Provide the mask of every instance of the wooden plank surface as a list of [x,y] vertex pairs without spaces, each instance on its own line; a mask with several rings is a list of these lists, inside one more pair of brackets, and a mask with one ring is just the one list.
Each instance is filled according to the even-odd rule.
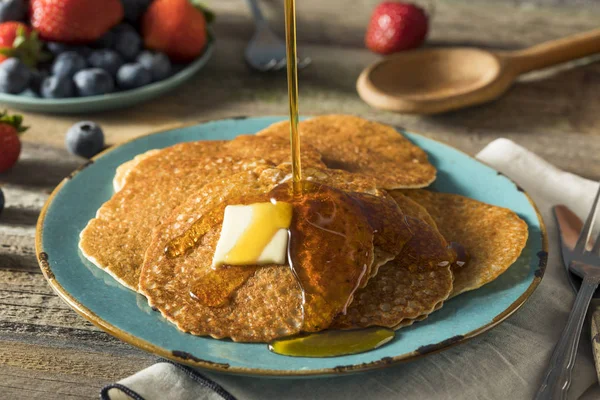
[[[400,115],[372,110],[359,99],[353,86],[360,70],[378,58],[363,48],[362,42],[365,24],[376,0],[344,1],[303,0],[299,4],[298,21],[301,53],[310,55],[315,62],[300,74],[301,111],[304,115],[339,112],[353,113],[407,128],[449,143],[473,155],[493,138],[508,137],[526,146],[562,168],[595,179],[600,178],[600,65],[593,58],[525,77],[501,99],[488,105],[438,116],[424,117]],[[37,399],[96,398],[101,386],[133,373],[153,362],[155,358],[103,333],[77,315],[55,296],[41,275],[35,259],[33,238],[37,216],[46,198],[56,184],[84,161],[67,153],[63,146],[64,134],[69,126],[83,117],[26,114],[27,122],[33,128],[24,136],[25,144],[21,160],[13,170],[0,176],[0,182],[7,198],[7,206],[0,219],[0,399],[25,398]],[[254,28],[241,0],[223,0],[212,3],[218,15],[216,34],[218,41],[216,54],[204,71],[189,85],[161,99],[127,110],[83,116],[101,123],[111,144],[174,125],[238,115],[279,115],[287,113],[285,74],[264,75],[250,71],[242,60],[243,49]],[[599,2],[582,0],[571,3],[555,0],[537,0],[542,6],[520,1],[502,2],[488,0],[470,1],[442,0],[435,2],[435,14],[429,45],[473,45],[496,49],[515,49],[595,27],[600,19]],[[277,31],[282,32],[281,0],[264,1],[265,8]]]

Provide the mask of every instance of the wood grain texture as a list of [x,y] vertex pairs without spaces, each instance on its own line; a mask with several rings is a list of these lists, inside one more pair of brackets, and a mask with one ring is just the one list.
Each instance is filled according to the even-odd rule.
[[[47,285],[36,263],[33,238],[37,216],[51,190],[84,161],[64,151],[64,134],[71,124],[82,119],[91,119],[101,123],[110,145],[173,125],[240,115],[285,115],[287,111],[285,74],[266,75],[250,71],[242,60],[243,49],[253,29],[249,13],[239,0],[222,0],[211,4],[219,16],[216,25],[217,51],[207,67],[190,84],[163,98],[134,108],[111,113],[81,116],[26,115],[26,123],[32,127],[24,137],[25,145],[20,162],[12,171],[0,175],[0,184],[6,196],[6,208],[0,217],[0,399],[96,399],[101,386],[131,374],[151,364],[155,358],[100,331],[68,308]],[[531,149],[561,168],[592,178],[600,179],[600,64],[593,58],[523,77],[501,100],[484,106],[432,117],[407,116],[373,110],[359,99],[355,90],[355,82],[361,70],[378,58],[362,47],[363,33],[371,10],[378,0],[336,1],[303,0],[298,7],[299,51],[314,58],[313,65],[300,73],[300,111],[305,115],[338,112],[353,113],[407,128],[453,145],[473,155],[495,137],[508,137]],[[514,1],[489,1],[441,0],[435,2],[435,16],[428,45],[471,45],[494,49],[516,49],[596,27],[600,16],[600,4],[593,0],[579,0],[569,3],[560,0]],[[264,0],[265,8],[277,31],[282,34],[283,19],[280,0]]]

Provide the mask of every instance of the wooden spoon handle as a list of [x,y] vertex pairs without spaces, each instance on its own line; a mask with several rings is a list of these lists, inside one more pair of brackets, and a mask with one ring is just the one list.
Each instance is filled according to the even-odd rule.
[[600,28],[563,38],[547,42],[525,49],[508,53],[506,54],[510,60],[511,67],[519,74],[547,67],[600,52]]

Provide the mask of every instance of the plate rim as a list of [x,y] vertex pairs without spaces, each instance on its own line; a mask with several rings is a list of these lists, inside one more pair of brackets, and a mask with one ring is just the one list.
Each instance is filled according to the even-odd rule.
[[[548,251],[548,238],[547,229],[538,207],[528,193],[509,177],[502,175],[512,183],[516,189],[524,194],[534,210],[539,223],[543,256],[539,257],[539,265],[532,281],[525,291],[517,299],[485,325],[461,335],[452,337],[437,343],[424,346],[421,350],[390,357],[384,357],[379,360],[361,364],[343,365],[330,368],[303,370],[280,370],[259,368],[237,367],[202,359],[191,354],[174,354],[169,350],[153,344],[116,327],[98,316],[78,301],[56,280],[49,263],[47,254],[44,250],[42,236],[46,214],[56,196],[68,181],[96,160],[129,143],[154,135],[173,130],[214,122],[262,117],[285,118],[285,116],[236,116],[170,125],[144,135],[132,138],[104,150],[73,171],[59,183],[49,196],[41,210],[36,226],[35,240],[36,258],[44,277],[58,296],[80,315],[100,329],[129,344],[151,353],[176,362],[221,373],[269,377],[287,377],[338,376],[350,373],[369,371],[420,359],[466,342],[477,336],[494,328],[513,314],[525,304],[540,284],[545,273]],[[487,164],[452,146],[414,131],[394,126],[399,132],[419,136],[451,148],[459,153],[488,167],[500,174],[497,170]]]

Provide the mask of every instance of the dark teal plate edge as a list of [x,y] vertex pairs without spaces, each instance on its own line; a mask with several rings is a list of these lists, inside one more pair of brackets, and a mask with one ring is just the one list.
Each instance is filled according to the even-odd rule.
[[[532,294],[542,280],[546,264],[548,247],[547,235],[545,225],[537,207],[530,197],[517,185],[513,183],[516,189],[526,197],[535,212],[538,220],[541,249],[538,254],[539,260],[533,279],[527,289],[508,307],[492,319],[490,323],[481,326],[462,335],[450,338],[441,342],[423,346],[416,351],[393,357],[385,357],[373,362],[348,365],[341,365],[331,368],[304,370],[286,370],[232,367],[228,364],[214,362],[202,359],[188,353],[178,353],[152,344],[114,326],[100,318],[78,301],[56,281],[43,245],[43,226],[47,211],[53,200],[67,182],[96,160],[125,144],[150,136],[174,130],[170,129],[165,131],[159,132],[136,138],[106,150],[79,168],[62,181],[51,194],[41,212],[38,221],[36,231],[36,256],[44,276],[55,291],[65,301],[78,313],[103,330],[128,343],[147,351],[178,362],[219,372],[257,376],[288,377],[317,376],[339,375],[354,372],[358,372],[381,368],[403,362],[414,360],[446,349],[464,342],[494,327],[518,310]],[[486,168],[491,168],[467,155],[447,145],[414,133],[399,129],[411,138],[435,142],[439,145],[445,146],[480,164]],[[204,122],[206,123],[227,122],[246,119],[248,117],[236,117]],[[191,124],[173,129],[189,128],[197,124]],[[260,119],[284,119],[281,117],[263,117]]]

